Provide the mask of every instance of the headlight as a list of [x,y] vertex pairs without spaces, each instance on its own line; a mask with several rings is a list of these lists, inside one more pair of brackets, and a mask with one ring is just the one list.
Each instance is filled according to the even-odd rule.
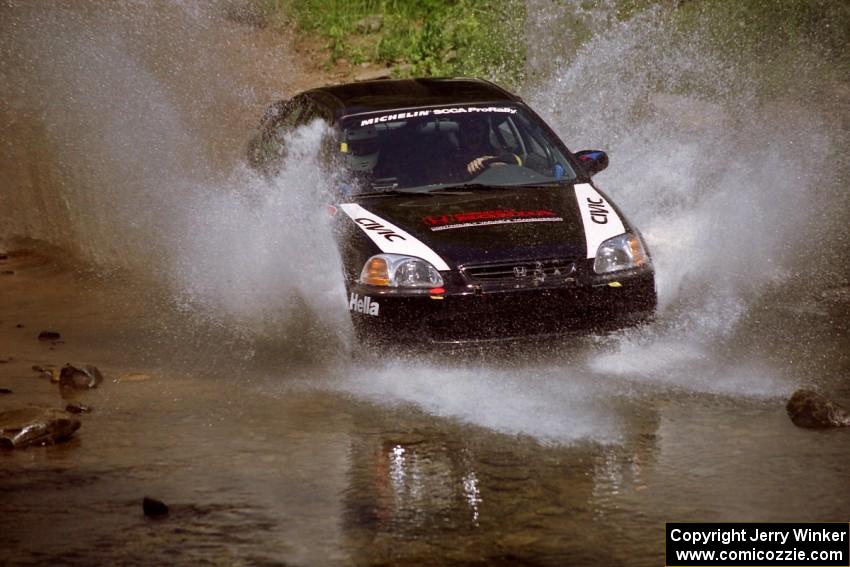
[[599,274],[640,267],[649,265],[650,259],[638,234],[626,233],[604,241],[598,248],[594,264],[594,271]]
[[422,259],[409,256],[393,254],[380,254],[370,258],[363,267],[360,277],[360,283],[368,285],[410,288],[431,288],[443,286],[443,279],[437,270],[429,263]]

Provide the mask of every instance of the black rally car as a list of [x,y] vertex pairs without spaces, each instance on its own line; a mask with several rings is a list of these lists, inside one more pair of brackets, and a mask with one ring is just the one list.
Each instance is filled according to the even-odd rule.
[[318,119],[328,124],[323,156],[337,194],[331,207],[345,270],[348,308],[360,338],[407,342],[458,342],[505,339],[621,327],[651,319],[657,303],[652,260],[640,235],[611,200],[591,182],[591,176],[609,165],[604,151],[570,152],[552,130],[518,97],[489,82],[469,79],[416,79],[365,82],[313,89],[271,106],[249,148],[249,161],[271,176],[286,153],[285,134]]

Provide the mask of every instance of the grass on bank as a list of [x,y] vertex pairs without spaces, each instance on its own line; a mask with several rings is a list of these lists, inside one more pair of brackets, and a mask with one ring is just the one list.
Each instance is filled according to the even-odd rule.
[[[709,49],[745,73],[749,67],[751,74],[768,80],[760,81],[768,91],[787,82],[788,74],[817,75],[802,67],[798,53],[811,53],[816,58],[802,65],[839,77],[850,69],[850,2],[844,0],[416,0],[247,0],[261,19],[282,18],[295,24],[297,31],[325,43],[328,66],[344,60],[354,66],[365,63],[389,68],[394,76],[480,76],[515,88],[526,80],[545,79],[536,76],[534,65],[526,65],[528,52],[558,59],[561,69],[595,33],[606,33],[605,20],[610,28],[654,9],[655,17],[672,18],[675,28],[684,38],[697,37]],[[556,37],[535,38],[527,29],[529,10],[542,11],[545,18],[555,21]]]
[[269,0],[273,10],[287,14],[302,33],[313,34],[326,40],[329,64],[344,59],[355,65],[367,63],[391,68],[394,77],[459,75],[487,77],[511,84],[519,83],[525,60],[525,2],[517,0]]

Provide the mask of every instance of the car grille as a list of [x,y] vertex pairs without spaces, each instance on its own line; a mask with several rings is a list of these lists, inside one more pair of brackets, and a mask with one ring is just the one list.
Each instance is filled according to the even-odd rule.
[[585,333],[608,328],[621,328],[634,323],[633,318],[645,317],[653,307],[654,295],[649,298],[641,294],[646,290],[636,289],[637,293],[624,294],[622,289],[611,288],[569,287],[508,293],[496,293],[465,297],[458,306],[431,314],[422,319],[422,335],[434,343],[468,343],[483,341],[515,340],[522,337],[537,337],[576,333]]
[[474,265],[463,266],[460,271],[467,280],[472,283],[503,283],[542,282],[547,279],[573,277],[575,270],[575,259],[548,259],[544,260],[529,260],[505,263]]

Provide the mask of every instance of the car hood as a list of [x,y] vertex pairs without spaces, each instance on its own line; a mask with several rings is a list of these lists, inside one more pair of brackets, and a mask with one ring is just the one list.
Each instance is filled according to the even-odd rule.
[[[607,201],[588,183],[573,186],[497,188],[422,195],[396,195],[362,199],[358,202],[342,205],[344,210],[382,252],[409,254],[427,259],[443,270],[473,264],[508,262],[523,259],[573,259],[593,257],[600,240],[623,232],[623,222]],[[598,231],[596,225],[608,225],[604,235],[589,238],[591,232]],[[588,209],[586,193],[596,204],[597,209]],[[434,254],[446,263],[442,266],[433,260]]]

